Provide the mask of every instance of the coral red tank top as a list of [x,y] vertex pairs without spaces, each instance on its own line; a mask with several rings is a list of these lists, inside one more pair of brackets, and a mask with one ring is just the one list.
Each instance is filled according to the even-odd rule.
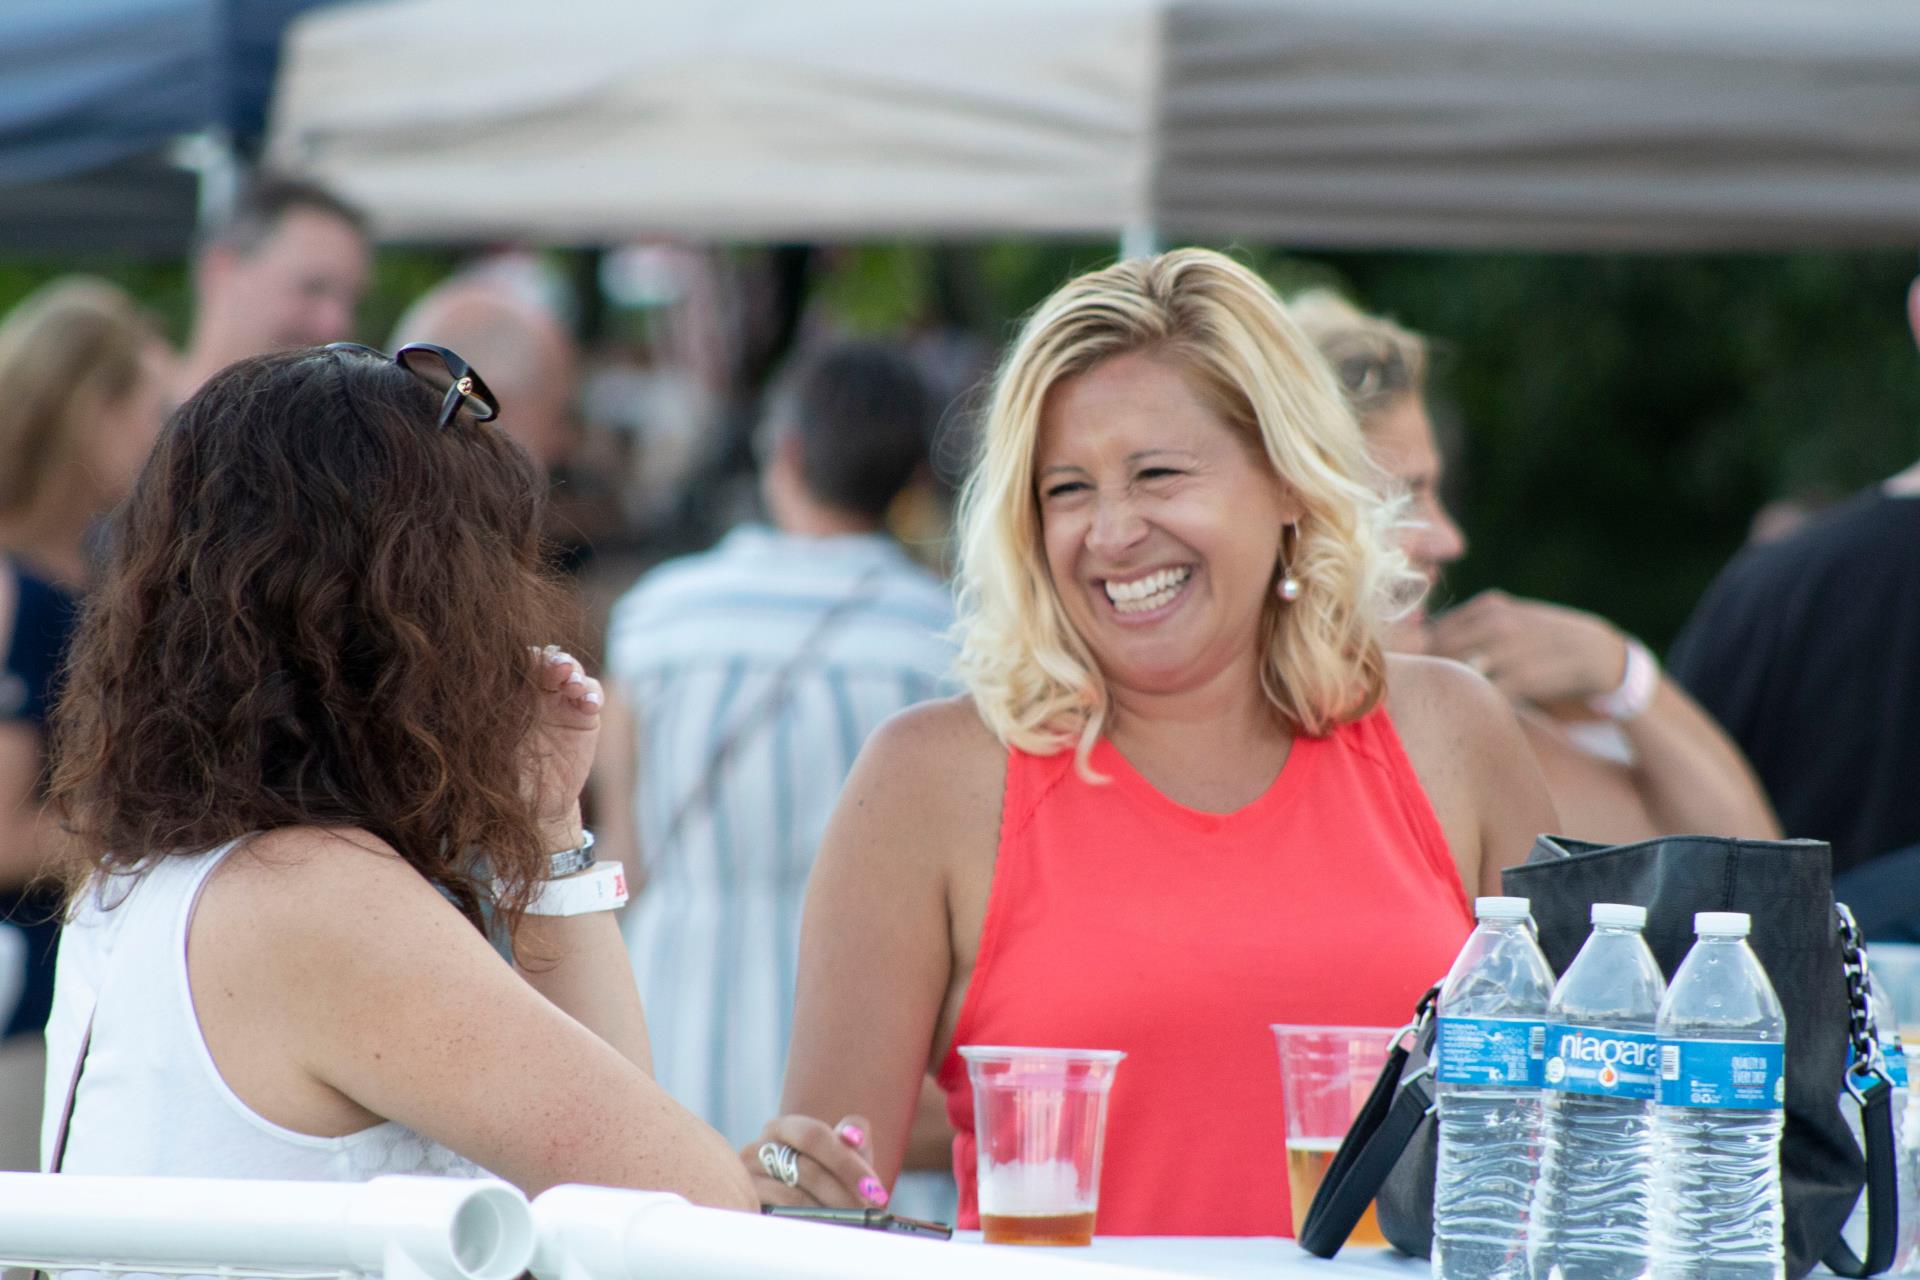
[[[1190,810],[1159,793],[1104,739],[1092,761],[1109,786],[1080,779],[1071,752],[1045,757],[1010,751],[998,855],[975,968],[956,1028],[954,1043],[1124,1049],[1111,1097],[1097,1224],[1100,1234],[1291,1235],[1282,1104],[1272,1023],[1400,1026],[1421,994],[1444,974],[1472,927],[1471,909],[1441,829],[1384,709],[1318,738],[1298,737],[1275,783],[1247,807],[1225,816]],[[948,1095],[962,1226],[978,1226],[972,1097],[963,1060],[950,1052],[938,1076]]]

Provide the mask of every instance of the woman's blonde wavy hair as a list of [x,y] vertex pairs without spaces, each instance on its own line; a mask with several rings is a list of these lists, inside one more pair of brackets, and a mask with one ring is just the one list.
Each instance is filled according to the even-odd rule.
[[1112,707],[1103,675],[1064,613],[1046,565],[1034,473],[1038,437],[1047,398],[1054,387],[1117,355],[1143,351],[1176,362],[1219,417],[1258,446],[1303,508],[1287,564],[1303,588],[1290,605],[1270,591],[1263,611],[1261,685],[1276,710],[1296,731],[1316,737],[1373,709],[1385,694],[1382,626],[1419,588],[1391,536],[1398,507],[1369,457],[1334,375],[1267,285],[1248,268],[1212,250],[1185,249],[1123,262],[1068,282],[1032,312],[995,378],[976,462],[961,498],[959,670],[985,722],[1004,744],[1049,755],[1076,743],[1082,774]]

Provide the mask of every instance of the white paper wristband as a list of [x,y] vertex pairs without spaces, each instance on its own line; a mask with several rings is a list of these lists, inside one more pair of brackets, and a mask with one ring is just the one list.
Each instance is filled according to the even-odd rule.
[[543,916],[568,916],[618,909],[626,904],[629,897],[623,862],[603,860],[596,862],[586,871],[560,879],[546,881],[526,910],[528,914]]
[[1636,639],[1628,638],[1624,671],[1620,684],[1614,689],[1590,700],[1590,704],[1597,713],[1617,722],[1629,721],[1644,713],[1654,700],[1660,674],[1659,664],[1648,649]]

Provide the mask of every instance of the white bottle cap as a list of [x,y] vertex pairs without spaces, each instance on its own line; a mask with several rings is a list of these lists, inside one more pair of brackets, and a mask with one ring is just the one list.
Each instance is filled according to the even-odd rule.
[[1647,915],[1646,908],[1640,906],[1614,903],[1594,903],[1591,909],[1591,922],[1595,925],[1622,927],[1638,930],[1644,928]]
[[1530,915],[1530,899],[1522,897],[1486,896],[1475,899],[1475,913],[1478,920],[1524,920]]
[[1745,938],[1751,931],[1751,918],[1749,914],[1738,912],[1701,912],[1694,915],[1695,935]]

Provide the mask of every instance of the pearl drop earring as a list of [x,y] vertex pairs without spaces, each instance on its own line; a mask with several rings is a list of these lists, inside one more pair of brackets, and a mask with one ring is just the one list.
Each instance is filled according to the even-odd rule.
[[[1303,590],[1303,582],[1292,572],[1292,556],[1288,555],[1283,566],[1282,576],[1276,587],[1276,593],[1283,602],[1292,603],[1298,600]],[[1297,523],[1290,523],[1287,528],[1293,543],[1297,548]]]

